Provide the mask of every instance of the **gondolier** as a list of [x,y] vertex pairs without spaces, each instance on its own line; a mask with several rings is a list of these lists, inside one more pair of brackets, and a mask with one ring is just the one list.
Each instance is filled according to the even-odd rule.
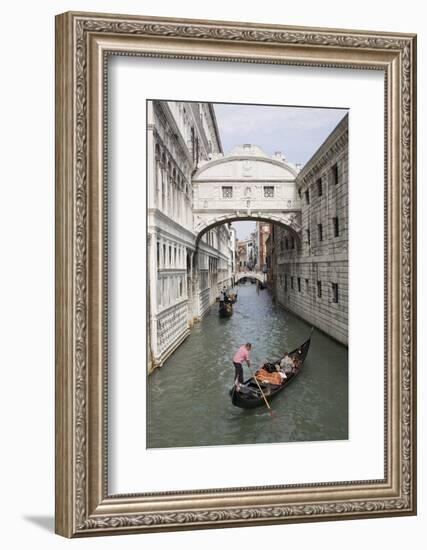
[[250,364],[249,353],[252,347],[251,343],[247,343],[239,347],[233,357],[233,363],[235,370],[235,385],[238,390],[242,382],[243,384],[243,370],[242,363],[245,361],[250,369]]

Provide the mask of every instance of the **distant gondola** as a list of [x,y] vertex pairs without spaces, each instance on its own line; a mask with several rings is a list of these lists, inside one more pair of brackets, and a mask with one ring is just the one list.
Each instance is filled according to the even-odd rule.
[[237,296],[238,296],[237,292],[235,293],[229,293],[228,297],[231,304],[233,304],[237,302]]
[[233,313],[233,308],[231,303],[227,302],[220,302],[219,309],[219,313],[220,317],[230,317]]
[[[257,383],[252,377],[241,384],[238,391],[234,385],[231,391],[232,404],[238,407],[249,409],[265,404],[264,399],[260,391]],[[294,380],[301,370],[309,350],[311,340],[312,328],[309,338],[300,346],[293,351],[289,352],[289,356],[294,357],[298,357],[300,365],[296,370],[287,376],[280,385],[259,383],[266,398],[269,400],[284,389],[292,380]],[[280,358],[276,363],[283,359]]]

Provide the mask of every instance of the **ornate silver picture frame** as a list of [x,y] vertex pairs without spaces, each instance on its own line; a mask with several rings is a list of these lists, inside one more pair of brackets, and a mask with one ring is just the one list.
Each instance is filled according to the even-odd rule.
[[[408,34],[262,25],[232,22],[187,20],[85,13],[66,13],[56,17],[56,510],[56,533],[66,537],[260,525],[295,522],[410,515],[416,514],[416,260],[416,187],[416,36]],[[108,490],[107,307],[106,185],[107,171],[107,59],[112,55],[196,60],[212,62],[249,63],[255,72],[259,64],[374,70],[384,72],[385,254],[384,276],[386,283],[384,393],[384,478],[361,481],[331,482],[186,491],[170,491],[154,493],[110,494]]]

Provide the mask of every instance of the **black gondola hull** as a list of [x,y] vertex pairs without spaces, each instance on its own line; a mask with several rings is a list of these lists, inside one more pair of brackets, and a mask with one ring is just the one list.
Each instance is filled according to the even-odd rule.
[[222,317],[231,317],[233,313],[233,311],[232,304],[230,303],[226,303],[228,304],[220,305],[219,310],[219,315]]
[[[231,390],[231,399],[234,406],[247,409],[252,409],[264,405],[265,407],[265,402],[256,382],[252,377],[241,384],[241,389],[238,391],[234,386]],[[297,371],[288,376],[281,385],[261,384],[262,390],[268,402],[285,389],[298,375],[301,371],[310,346],[311,338],[311,336],[298,348],[289,353],[290,357],[298,353],[298,350],[302,350],[300,357],[300,366]]]

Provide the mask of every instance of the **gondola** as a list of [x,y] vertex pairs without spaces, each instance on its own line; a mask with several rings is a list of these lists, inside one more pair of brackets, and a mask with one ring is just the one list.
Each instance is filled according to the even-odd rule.
[[230,317],[233,313],[233,308],[231,303],[227,302],[220,302],[219,309],[219,313],[220,317]]
[[[265,406],[265,402],[256,381],[251,377],[240,385],[240,389],[238,391],[234,385],[230,393],[231,393],[232,404],[237,407],[249,409],[255,408],[261,405]],[[283,380],[282,384],[278,385],[259,383],[262,390],[268,401],[280,392],[293,381],[300,372],[309,350],[313,328],[312,328],[308,339],[300,346],[289,353],[290,357],[298,357],[300,364],[299,368],[290,374]],[[281,358],[273,363],[280,362]]]
[[229,293],[228,297],[231,304],[233,304],[237,302],[237,296],[238,296],[237,292],[235,293]]

